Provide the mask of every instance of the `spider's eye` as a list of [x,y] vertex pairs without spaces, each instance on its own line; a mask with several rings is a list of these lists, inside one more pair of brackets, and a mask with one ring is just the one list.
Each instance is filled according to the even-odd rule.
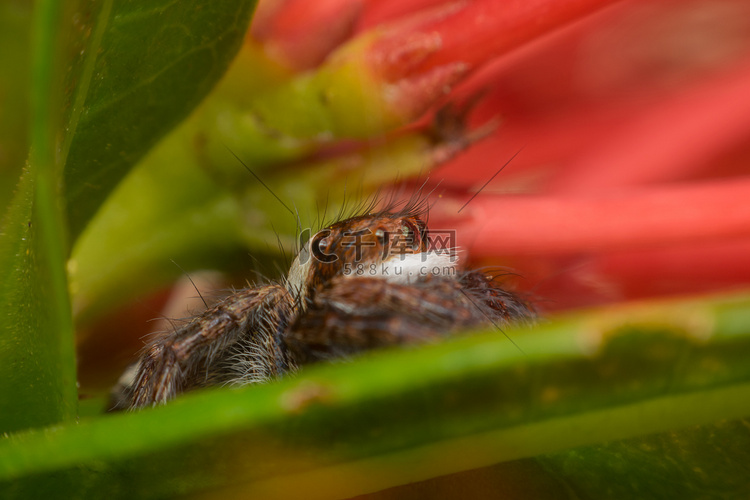
[[337,260],[335,253],[329,252],[328,246],[330,242],[328,238],[330,235],[330,230],[323,230],[314,235],[311,241],[311,252],[319,261],[329,263]]
[[374,233],[378,240],[381,245],[385,245],[387,242],[388,238],[388,234],[386,230],[382,228],[377,228]]
[[417,250],[422,248],[426,235],[426,229],[422,223],[418,220],[405,219],[402,224],[402,234],[406,241],[413,250]]
[[327,247],[328,242],[327,238],[327,234],[322,234],[322,232],[315,235],[312,241],[312,247],[319,251],[325,251]]

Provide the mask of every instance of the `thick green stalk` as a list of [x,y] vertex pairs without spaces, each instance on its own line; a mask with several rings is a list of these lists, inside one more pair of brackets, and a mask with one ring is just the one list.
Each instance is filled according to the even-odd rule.
[[61,100],[58,90],[62,74],[59,62],[60,40],[63,35],[57,21],[67,13],[61,2],[42,1],[36,6],[33,31],[30,150],[28,166],[23,175],[3,226],[3,243],[0,249],[0,285],[2,322],[0,326],[0,392],[3,398],[3,410],[0,414],[0,429],[5,432],[68,421],[75,419],[77,400],[73,331],[65,270],[67,251],[66,225],[62,217],[61,177],[63,172],[57,155]]

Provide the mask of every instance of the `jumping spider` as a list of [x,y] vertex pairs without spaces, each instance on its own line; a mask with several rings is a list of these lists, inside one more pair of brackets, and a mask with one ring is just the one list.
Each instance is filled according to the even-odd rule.
[[469,327],[492,324],[499,326],[534,318],[531,308],[516,295],[499,287],[493,278],[479,270],[458,270],[455,249],[437,249],[432,245],[425,223],[426,209],[424,203],[413,203],[356,216],[332,224],[313,235],[301,249],[284,280],[240,290],[170,332],[162,334],[146,346],[138,362],[123,377],[113,392],[112,410],[133,409],[164,403],[181,393],[195,388],[215,385],[262,383],[295,371],[301,366],[318,361],[339,358],[380,347],[433,341]]

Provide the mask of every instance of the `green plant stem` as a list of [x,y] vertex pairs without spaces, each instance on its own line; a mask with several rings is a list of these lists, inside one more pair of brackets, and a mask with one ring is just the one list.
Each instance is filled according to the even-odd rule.
[[62,171],[56,157],[56,135],[60,124],[59,115],[60,103],[57,88],[61,74],[59,62],[60,38],[59,19],[67,13],[61,2],[46,0],[38,3],[34,12],[31,105],[31,148],[28,167],[20,181],[14,203],[5,222],[5,230],[18,238],[0,259],[0,268],[6,273],[3,308],[5,308],[1,352],[3,368],[1,392],[7,400],[7,409],[3,412],[1,428],[6,431],[69,421],[75,418],[77,405],[76,372],[72,322],[65,269],[67,254],[66,226],[62,217],[61,180]]

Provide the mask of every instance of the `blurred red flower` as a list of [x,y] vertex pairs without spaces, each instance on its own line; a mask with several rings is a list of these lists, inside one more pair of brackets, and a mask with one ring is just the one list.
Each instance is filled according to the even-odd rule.
[[[750,210],[745,198],[750,191],[750,65],[750,4],[741,0],[639,1],[514,2],[478,1],[469,2],[332,0],[320,2],[288,0],[261,2],[251,33],[274,57],[299,72],[317,66],[345,40],[367,33],[378,34],[369,52],[374,74],[403,89],[405,82],[417,83],[408,100],[436,85],[457,86],[445,100],[433,93],[425,103],[435,106],[477,95],[482,97],[470,116],[474,127],[500,116],[502,123],[493,134],[430,174],[433,180],[442,180],[429,222],[432,227],[459,229],[459,242],[475,264],[506,265],[523,275],[518,285],[534,294],[547,311],[646,297],[713,291],[745,286],[750,280]],[[521,153],[460,214],[456,211],[509,159],[522,148]],[[423,84],[429,75],[437,81]],[[414,116],[424,110],[415,105]]]

